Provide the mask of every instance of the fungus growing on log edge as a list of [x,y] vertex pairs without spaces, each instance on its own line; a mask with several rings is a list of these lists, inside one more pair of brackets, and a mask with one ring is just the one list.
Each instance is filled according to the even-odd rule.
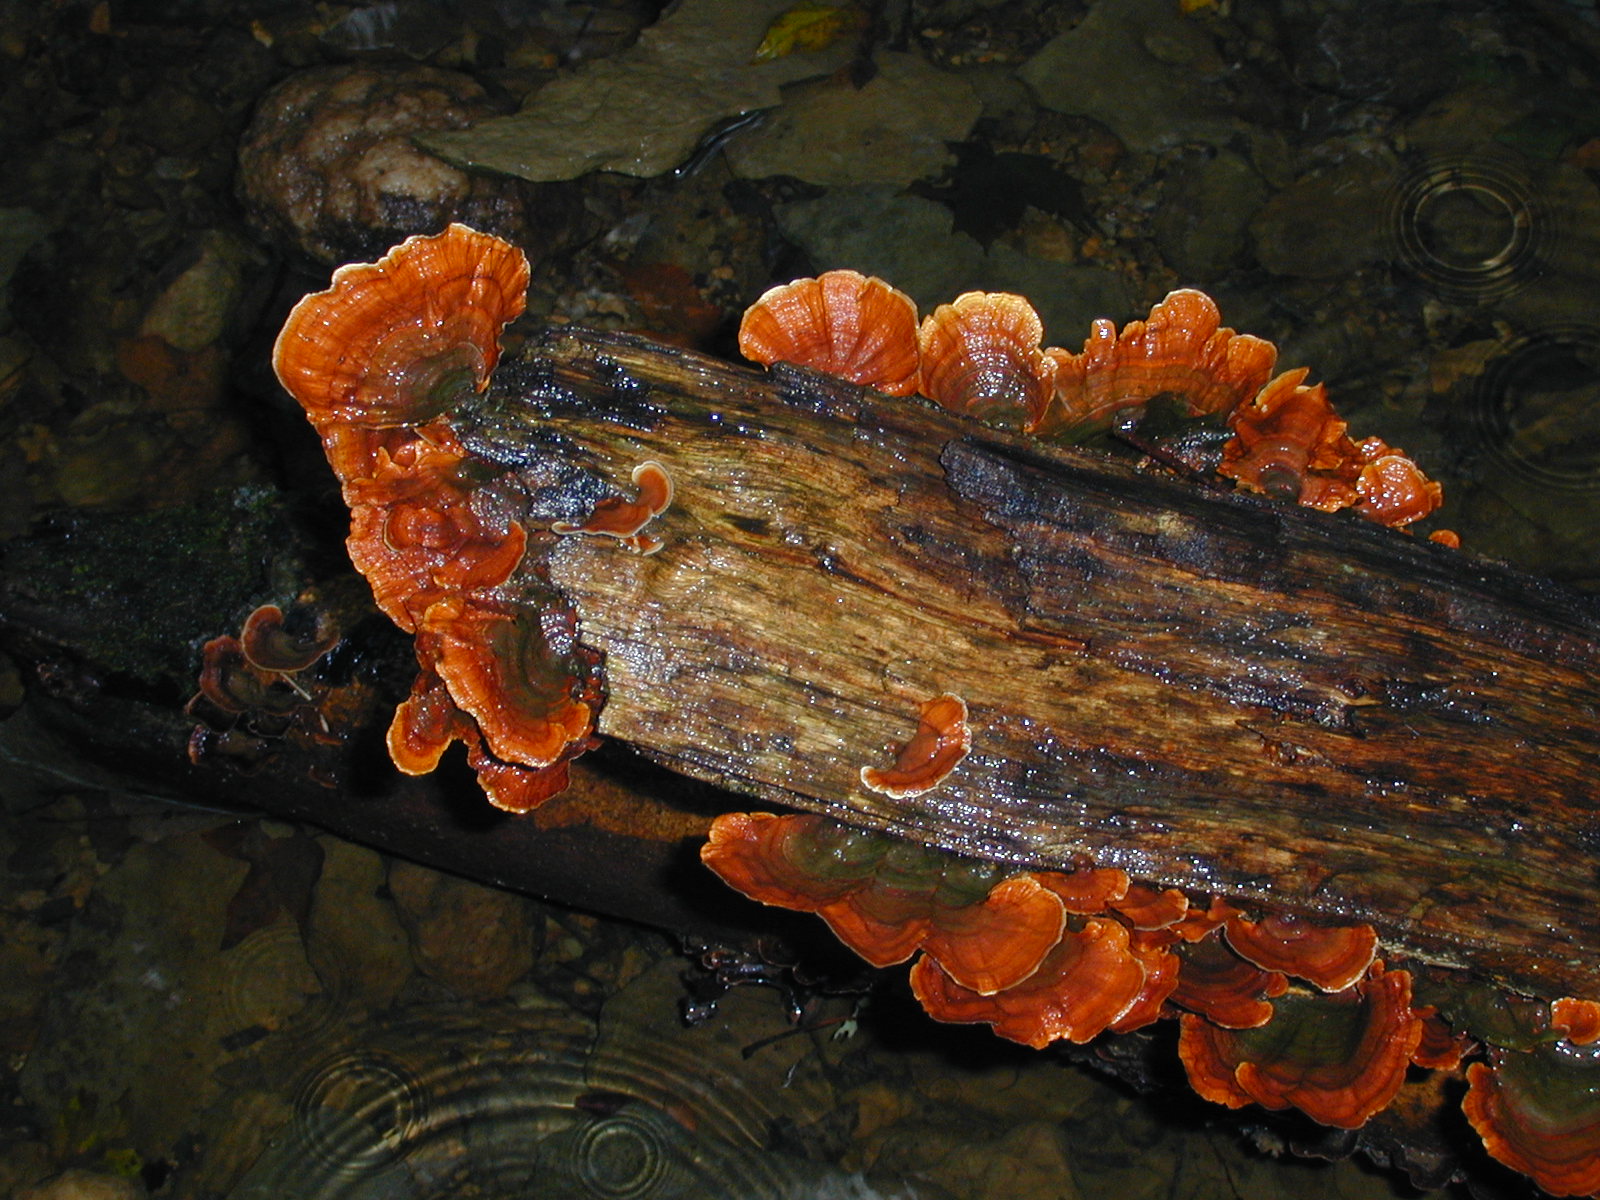
[[1386,972],[1381,963],[1374,963],[1364,980],[1339,993],[1286,993],[1273,1002],[1273,1018],[1249,1030],[1226,1030],[1190,1013],[1181,1019],[1179,1053],[1195,1089],[1206,1098],[1233,1108],[1252,1102],[1274,1109],[1293,1105],[1320,1123],[1342,1128],[1357,1128],[1388,1105],[1400,1088],[1421,1036],[1421,1021],[1412,1013],[1410,977],[1404,970]]
[[1052,347],[1045,352],[1057,365],[1054,394],[1050,406],[1031,429],[1040,435],[1073,438],[1110,427],[1126,414],[1141,413],[1150,401],[1163,394],[1179,396],[1191,414],[1227,412],[1248,401],[1268,382],[1277,359],[1276,347],[1265,340],[1221,326],[1219,310],[1209,296],[1192,288],[1174,291],[1153,307],[1147,320],[1129,322],[1119,334],[1111,320],[1097,318],[1080,354]]
[[935,309],[917,329],[923,394],[948,409],[997,424],[1032,427],[1042,417],[1052,393],[1057,365],[1041,349],[1043,326],[1036,312],[1024,297],[1007,293],[968,292]]
[[1529,1176],[1547,1192],[1560,1197],[1600,1193],[1600,1049],[1561,1041],[1522,1051],[1492,1048],[1487,1063],[1473,1062],[1467,1069],[1469,1088],[1462,1107],[1492,1157]]
[[1377,937],[1370,925],[1331,927],[1317,925],[1290,913],[1272,913],[1253,923],[1240,915],[1228,918],[1223,931],[1231,950],[1259,968],[1301,978],[1325,992],[1337,992],[1353,986],[1366,974],[1376,955]]
[[350,556],[371,585],[378,607],[414,636],[420,673],[390,726],[388,744],[395,764],[408,774],[431,771],[450,742],[461,740],[491,802],[514,812],[534,807],[566,785],[567,761],[590,746],[603,689],[598,656],[559,631],[575,635],[575,621],[533,569],[522,569],[528,532],[491,502],[500,470],[468,452],[449,421],[455,407],[485,388],[501,353],[500,333],[523,309],[530,269],[519,249],[458,224],[438,235],[412,237],[375,263],[340,267],[327,290],[305,297],[293,309],[275,344],[273,363],[279,379],[301,405],[319,434],[351,511]]
[[[1181,1017],[1183,1059],[1200,1093],[1229,1105],[1295,1106],[1322,1124],[1357,1128],[1391,1103],[1412,1063],[1449,1071],[1486,1039],[1496,1067],[1508,1054],[1478,1029],[1456,1026],[1428,1002],[1412,1007],[1412,973],[1379,962],[1377,936],[1370,925],[1322,926],[1291,913],[1245,914],[1221,897],[1192,900],[1176,890],[1129,885],[1125,877],[1100,896],[1080,882],[1057,887],[1067,913],[1060,938],[1034,971],[1009,986],[980,991],[955,978],[936,953],[926,950],[911,967],[912,993],[937,1020],[989,1023],[997,1034],[1035,1046],[1131,1029],[1163,1017]],[[1217,415],[1232,431],[1219,470],[1240,487],[1329,512],[1349,508],[1364,518],[1399,529],[1432,514],[1440,505],[1441,489],[1410,459],[1378,438],[1352,441],[1321,384],[1309,385],[1304,367],[1274,375],[1278,355],[1272,343],[1222,327],[1217,307],[1203,293],[1180,289],[1118,333],[1111,321],[1097,321],[1081,354],[1047,347],[1044,368],[1034,367],[1039,335],[1022,298],[970,294],[940,308],[919,327],[917,390],[943,407],[1045,437],[1077,440],[1139,420],[1149,402],[1165,395],[1189,416]],[[1525,1098],[1529,1068],[1496,1090],[1494,1068],[1475,1062],[1468,1112],[1492,1153],[1556,1191],[1597,1190],[1600,1180],[1583,1174],[1600,1156],[1587,1109],[1546,1146],[1531,1131],[1550,1124]],[[1579,1041],[1600,1037],[1600,1005],[1565,999],[1549,1010],[1545,1028]],[[797,337],[790,353],[749,355],[769,365],[777,358],[829,370]],[[807,821],[786,848],[790,867],[808,858],[801,845],[825,826]],[[931,746],[935,741],[925,728],[901,758]],[[1011,877],[1065,881],[1073,875],[1037,871]],[[1439,529],[1429,539],[1454,548],[1460,539]],[[901,395],[910,368],[900,366],[893,387]],[[706,861],[748,893],[709,853]],[[1549,1054],[1538,1041],[1521,1055]],[[983,909],[973,908],[968,926],[978,926]],[[870,372],[849,377],[873,385]]]
[[836,270],[769,289],[744,313],[738,337],[740,351],[749,359],[769,366],[780,361],[807,366],[898,396],[914,393],[919,385],[916,308],[909,296],[881,280],[850,270]]
[[263,671],[291,673],[306,669],[328,652],[339,640],[339,631],[327,615],[310,609],[310,616],[299,616],[298,620],[287,619],[280,606],[265,603],[252,611],[242,625],[239,639],[244,657],[254,666]]
[[[1212,298],[1194,289],[1177,289],[1120,332],[1110,320],[1097,318],[1081,353],[1039,345],[1044,331],[1027,299],[1007,293],[964,293],[917,324],[914,303],[886,282],[851,271],[834,271],[770,289],[746,312],[740,331],[740,352],[763,365],[786,362],[832,373],[898,397],[916,392],[949,410],[1051,439],[1078,441],[1137,420],[1157,397],[1169,397],[1186,416],[1221,415],[1233,431],[1218,471],[1242,487],[1330,512],[1347,507],[1380,524],[1401,527],[1431,514],[1441,504],[1441,490],[1412,460],[1376,438],[1352,442],[1320,385],[1306,386],[1306,367],[1273,376],[1278,349],[1266,340],[1225,327]],[[1432,540],[1458,546],[1453,533],[1440,529]]]

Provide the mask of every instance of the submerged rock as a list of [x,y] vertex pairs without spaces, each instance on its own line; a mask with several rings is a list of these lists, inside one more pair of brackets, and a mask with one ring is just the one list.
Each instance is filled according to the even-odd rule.
[[129,1179],[90,1171],[79,1168],[72,1168],[32,1186],[23,1188],[15,1194],[17,1200],[134,1200],[143,1194],[143,1190]]
[[462,995],[479,999],[497,998],[532,968],[538,939],[531,906],[524,898],[398,861],[389,868],[389,887],[411,939],[413,957],[419,970]]
[[1041,104],[1061,112],[1091,116],[1111,128],[1131,149],[1154,150],[1191,140],[1221,142],[1242,128],[1227,106],[1227,95],[1219,84],[1228,71],[1201,27],[1166,0],[1103,0],[1093,5],[1081,23],[1051,40],[1018,73],[1033,88]]
[[[264,98],[239,150],[239,191],[252,221],[275,238],[327,263],[364,259],[411,234],[434,232],[456,219],[536,249],[561,230],[560,195],[531,191],[517,181],[468,173],[419,148],[413,138],[423,131],[464,128],[497,112],[484,89],[467,75],[423,66],[323,66],[289,78]],[[540,207],[535,238],[529,204]]]
[[979,115],[981,104],[974,90],[959,76],[932,68],[916,55],[887,53],[877,55],[878,75],[859,89],[834,80],[789,99],[762,127],[731,142],[727,152],[734,172],[749,178],[786,175],[823,185],[904,184],[935,172],[953,160],[947,144],[965,139]]
[[751,61],[771,21],[792,5],[786,0],[725,4],[690,1],[644,32],[635,45],[611,57],[585,65],[545,85],[514,115],[484,121],[467,131],[431,134],[421,139],[428,148],[460,164],[533,180],[570,180],[592,171],[611,171],[639,177],[657,176],[682,164],[720,121],[779,105],[781,85],[834,70],[849,57],[849,42],[815,53],[796,53],[764,62]]

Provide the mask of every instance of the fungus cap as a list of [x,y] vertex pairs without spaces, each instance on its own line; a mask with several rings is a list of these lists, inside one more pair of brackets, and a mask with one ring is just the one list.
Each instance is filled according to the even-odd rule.
[[912,990],[926,1011],[937,1020],[956,1023],[988,1023],[999,1036],[1038,1048],[1063,1038],[1080,1044],[1106,1030],[1139,1000],[1146,970],[1131,950],[1128,927],[1109,917],[1087,917],[1069,926],[1035,972],[1014,986],[987,996],[959,984],[934,960],[924,955],[911,969]]
[[314,424],[350,423],[368,427],[411,426],[427,423],[485,386],[499,356],[501,331],[524,310],[529,274],[527,259],[513,244],[454,223],[438,235],[410,237],[375,263],[348,264],[335,271],[328,290],[304,297],[291,312],[275,344],[272,363],[281,383],[296,397]]
[[1378,961],[1362,982],[1340,993],[1289,993],[1277,1000],[1271,1021],[1249,1030],[1226,1030],[1195,1014],[1181,1017],[1179,1051],[1192,1085],[1200,1095],[1233,1108],[1253,1101],[1273,1110],[1293,1106],[1321,1124],[1356,1129],[1388,1105],[1400,1088],[1421,1035],[1421,1021],[1411,1012],[1410,976],[1404,971],[1386,972]]
[[1270,913],[1253,922],[1236,915],[1224,924],[1224,935],[1233,951],[1263,970],[1280,972],[1306,981],[1326,992],[1339,992],[1353,985],[1364,976],[1376,956],[1377,936],[1372,926],[1321,926],[1287,911]]
[[922,378],[921,394],[952,411],[1010,426],[1032,426],[1043,414],[1054,387],[1055,363],[1041,351],[1042,324],[1031,304],[1021,296],[1008,293],[967,292],[948,304],[941,305],[923,320],[918,331]]
[[873,388],[890,395],[903,396],[917,391],[919,381],[916,306],[909,296],[880,279],[851,270],[836,270],[769,289],[744,313],[738,337],[740,351],[747,358],[768,366],[781,361],[817,369]]
[[1129,322],[1119,334],[1112,321],[1096,319],[1080,353],[1052,347],[1046,352],[1056,365],[1054,390],[1046,412],[1031,428],[1042,435],[1072,438],[1109,428],[1125,410],[1140,411],[1158,395],[1175,395],[1191,415],[1230,411],[1253,398],[1269,379],[1277,359],[1276,347],[1268,341],[1221,326],[1219,310],[1207,294],[1193,289],[1178,289],[1154,306],[1146,320]]
[[860,769],[859,776],[863,785],[874,791],[899,799],[920,795],[937,787],[966,756],[971,745],[966,703],[959,697],[947,692],[921,704],[917,731],[899,752],[893,766],[886,768],[868,766]]
[[1491,1047],[1487,1063],[1472,1063],[1467,1070],[1469,1086],[1463,1101],[1464,1112],[1493,1158],[1531,1177],[1544,1191],[1560,1196],[1600,1193],[1600,1050],[1559,1042],[1520,1052]]

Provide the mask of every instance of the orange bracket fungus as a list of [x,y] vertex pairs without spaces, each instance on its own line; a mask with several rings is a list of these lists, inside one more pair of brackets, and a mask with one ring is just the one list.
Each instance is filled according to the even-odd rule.
[[1448,1024],[1430,1004],[1412,1008],[1421,1021],[1421,1035],[1417,1046],[1412,1055],[1412,1063],[1423,1068],[1451,1071],[1456,1070],[1464,1057],[1475,1049],[1475,1043],[1464,1034],[1454,1033]]
[[1259,968],[1301,978],[1325,992],[1343,991],[1363,978],[1376,955],[1377,935],[1371,926],[1325,927],[1287,912],[1268,914],[1255,923],[1238,916],[1231,917],[1224,926],[1224,935],[1233,951]]
[[1107,1029],[1136,1003],[1145,982],[1145,970],[1131,952],[1128,927],[1104,916],[1079,919],[1065,932],[1035,972],[1012,987],[986,996],[960,984],[930,956],[913,966],[910,977],[914,995],[933,1018],[949,1022],[990,1024],[998,1035],[1038,1048],[1060,1039],[1083,1043]]
[[966,704],[960,697],[946,693],[924,703],[921,707],[918,730],[900,752],[891,768],[863,767],[859,773],[863,786],[896,799],[915,797],[933,789],[965,758],[971,746]]
[[[1357,497],[1355,511],[1384,525],[1403,526],[1430,514],[1442,504],[1442,487],[1436,482],[1428,479],[1414,461],[1376,437],[1363,440],[1357,447],[1361,468],[1356,481]],[[1452,544],[1453,533],[1440,529],[1431,536],[1445,544]]]
[[1174,949],[1182,964],[1178,984],[1172,995],[1173,1003],[1223,1028],[1238,1029],[1259,1027],[1272,1019],[1275,1011],[1268,998],[1280,996],[1288,989],[1288,979],[1280,972],[1264,970],[1247,961],[1228,948],[1213,931]]
[[223,713],[236,714],[252,713],[286,716],[305,701],[305,694],[280,670],[260,667],[251,661],[240,639],[225,635],[207,641],[202,650],[202,668],[199,680],[200,696]]
[[242,626],[239,640],[244,657],[258,669],[292,674],[310,667],[339,641],[340,634],[326,614],[314,613],[311,618],[289,623],[279,605],[267,604],[254,609]]
[[1134,884],[1129,886],[1123,897],[1110,901],[1109,905],[1132,928],[1139,931],[1152,932],[1172,928],[1186,917],[1189,907],[1187,898],[1181,890],[1173,888],[1161,890],[1143,885]]
[[978,860],[957,858],[884,835],[855,830],[820,816],[733,812],[715,818],[701,860],[733,888],[762,903],[819,914],[844,943],[875,967],[903,962],[919,949],[940,958],[948,970],[973,990],[992,994],[1031,976],[1060,936],[1066,917],[1060,898],[1036,880],[1004,876],[1003,869]]
[[641,532],[647,524],[667,510],[673,498],[673,483],[665,467],[655,460],[648,460],[633,468],[631,479],[640,492],[635,500],[608,496],[596,504],[583,522],[554,521],[551,526],[553,532],[563,535],[584,534],[614,537],[628,548],[647,555],[659,551],[664,543],[659,537]]
[[1125,412],[1141,412],[1157,395],[1178,395],[1192,414],[1227,412],[1252,398],[1269,380],[1278,355],[1272,343],[1222,327],[1216,305],[1204,292],[1180,288],[1153,307],[1147,320],[1129,322],[1119,334],[1111,320],[1096,320],[1081,354],[1055,348],[1045,351],[1057,365],[1054,394],[1050,406],[1032,428],[1041,435],[1075,438],[1112,426]]
[[282,741],[316,744],[335,740],[323,709],[332,688],[308,673],[341,639],[334,614],[316,605],[296,603],[287,615],[277,604],[261,604],[245,618],[239,636],[223,635],[203,644],[198,693],[188,701],[185,711],[199,722],[191,732],[187,750],[190,761],[197,764],[217,752],[227,756],[239,767],[253,766],[270,756]]
[[576,644],[575,624],[536,569],[523,565],[528,534],[497,499],[498,468],[468,451],[450,421],[455,408],[484,389],[500,355],[500,332],[522,311],[530,269],[517,248],[459,224],[436,236],[410,238],[376,263],[340,267],[326,291],[307,296],[293,309],[274,347],[274,370],[316,427],[351,511],[350,556],[371,584],[377,605],[416,640],[419,673],[410,697],[398,707],[387,741],[398,768],[415,774],[431,770],[450,741],[462,741],[491,801],[512,811],[533,807],[565,785],[567,761],[589,746],[602,693],[598,656]]
[[341,425],[362,429],[417,428],[446,414],[467,392],[481,391],[499,359],[501,330],[523,311],[529,277],[527,259],[514,245],[454,224],[439,236],[409,238],[376,263],[347,265],[335,270],[329,289],[304,298],[291,313],[275,344],[273,360],[277,375],[320,431]]
[[1551,1004],[1551,1027],[1565,1039],[1576,1045],[1587,1045],[1600,1041],[1600,1002],[1566,997],[1558,999]]
[[[1157,397],[1168,397],[1187,416],[1221,415],[1233,431],[1218,471],[1239,486],[1329,512],[1347,507],[1380,524],[1401,527],[1431,514],[1441,504],[1441,490],[1410,458],[1376,438],[1352,442],[1321,385],[1306,386],[1306,367],[1273,376],[1278,351],[1271,342],[1223,326],[1215,301],[1197,289],[1176,289],[1153,307],[1147,319],[1131,321],[1119,332],[1111,320],[1097,319],[1081,352],[1040,346],[1043,329],[1028,300],[1013,294],[968,292],[937,308],[918,326],[912,300],[882,280],[839,269],[768,290],[744,315],[739,337],[740,352],[763,365],[785,362],[821,370],[896,396],[916,392],[950,410],[1047,438],[1078,441],[1137,420]],[[1460,543],[1453,533],[1439,529],[1431,539],[1453,547]]]
[[910,297],[879,279],[850,270],[834,270],[813,279],[803,279],[767,290],[744,314],[738,337],[740,352],[749,359],[769,366],[780,361],[810,367],[869,386],[888,395],[909,395],[919,387],[916,307]]
[[1225,448],[1220,473],[1253,490],[1327,512],[1348,506],[1355,501],[1355,446],[1345,434],[1346,423],[1334,413],[1323,385],[1305,386],[1308,369],[1300,368],[1278,376],[1249,403],[1235,410],[1228,419],[1235,435]]
[[1474,1062],[1467,1069],[1469,1088],[1462,1107],[1492,1157],[1531,1177],[1544,1190],[1557,1196],[1590,1195],[1600,1192],[1600,1049],[1561,1041],[1522,1051],[1491,1049],[1487,1063]]
[[1226,1030],[1195,1014],[1182,1017],[1179,1050],[1193,1087],[1206,1098],[1235,1108],[1254,1101],[1268,1108],[1296,1107],[1320,1123],[1342,1128],[1357,1128],[1388,1105],[1398,1091],[1421,1036],[1421,1022],[1410,1010],[1410,978],[1405,971],[1386,972],[1375,962],[1363,981],[1339,993],[1286,993],[1275,1001],[1273,1019],[1250,1030]]
[[937,308],[923,321],[918,331],[923,394],[945,408],[978,418],[1016,426],[1033,426],[1044,413],[1053,389],[1057,366],[1041,349],[1043,330],[1038,314],[1023,297],[1005,293],[968,292]]

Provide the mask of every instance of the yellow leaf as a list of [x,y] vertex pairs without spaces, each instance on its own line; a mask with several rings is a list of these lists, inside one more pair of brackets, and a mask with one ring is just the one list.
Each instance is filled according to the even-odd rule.
[[826,48],[841,36],[859,29],[865,24],[866,14],[852,3],[836,4],[821,0],[803,0],[778,16],[768,28],[754,56],[754,61],[767,61],[786,56],[797,51],[816,51]]

